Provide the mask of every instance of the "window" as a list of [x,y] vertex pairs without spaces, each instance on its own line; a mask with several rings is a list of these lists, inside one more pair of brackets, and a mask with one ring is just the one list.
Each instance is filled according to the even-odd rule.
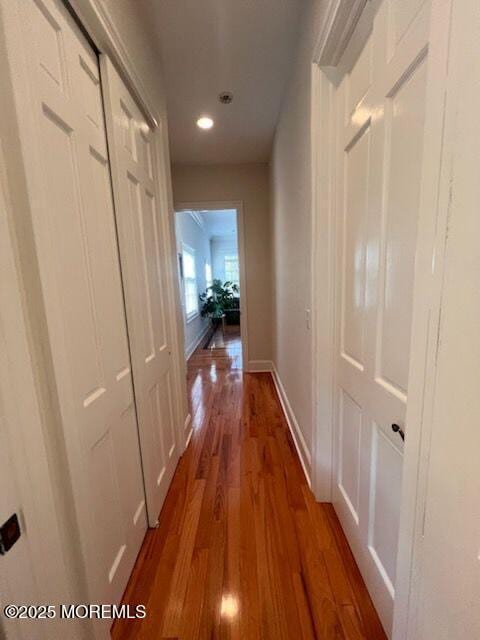
[[239,266],[238,255],[227,255],[224,257],[225,275],[225,280],[233,283],[234,284],[239,285]]
[[195,317],[198,313],[199,306],[195,262],[195,254],[194,250],[184,245],[183,248],[183,270],[184,284],[185,310],[187,321]]
[[207,261],[205,264],[205,274],[206,288],[211,287],[213,282],[212,277],[212,270],[211,266]]

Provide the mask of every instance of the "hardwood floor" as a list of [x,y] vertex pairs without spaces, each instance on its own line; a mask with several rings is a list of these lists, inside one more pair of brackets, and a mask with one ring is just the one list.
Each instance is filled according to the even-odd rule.
[[220,327],[216,330],[211,339],[207,348],[200,347],[193,353],[188,362],[188,371],[194,371],[198,368],[214,365],[216,369],[242,369],[242,351],[240,331],[240,326],[227,326],[224,333]]
[[118,620],[111,633],[114,640],[206,639],[219,638],[271,640],[308,638],[348,640],[382,640],[386,638],[331,504],[316,503],[304,477],[270,374],[244,374],[237,368],[238,338],[219,349],[197,350],[188,363],[188,385],[194,431],[189,447],[180,461],[161,514],[159,528],[148,532],[125,596],[125,603],[146,605],[147,617],[143,620]]

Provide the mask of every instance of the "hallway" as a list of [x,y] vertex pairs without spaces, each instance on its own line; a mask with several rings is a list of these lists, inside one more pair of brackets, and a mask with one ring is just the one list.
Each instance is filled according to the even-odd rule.
[[480,639],[480,507],[479,433],[480,287],[478,144],[480,133],[480,2],[476,0],[197,0],[0,0],[0,458],[0,640],[178,640],[226,638],[241,640],[449,640]]
[[235,368],[240,346],[238,338],[228,342],[227,349],[197,350],[188,363],[188,387],[194,431],[190,444],[180,461],[163,508],[158,529],[148,531],[124,599],[128,604],[146,603],[147,616],[144,620],[123,620],[116,623],[111,636],[116,640],[175,638],[228,638],[272,640],[298,638],[374,640],[385,636],[331,505],[316,503],[306,483],[270,374],[245,374]]

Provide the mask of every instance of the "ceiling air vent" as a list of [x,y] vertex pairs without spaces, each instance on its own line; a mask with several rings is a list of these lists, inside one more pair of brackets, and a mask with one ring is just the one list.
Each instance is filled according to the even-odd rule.
[[224,104],[228,104],[232,103],[233,99],[233,94],[230,92],[227,91],[220,93],[218,97],[220,103]]

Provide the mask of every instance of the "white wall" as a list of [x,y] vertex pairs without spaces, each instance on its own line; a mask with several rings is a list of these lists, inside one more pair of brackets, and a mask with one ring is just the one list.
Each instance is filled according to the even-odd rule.
[[312,364],[312,333],[307,327],[306,310],[310,308],[311,270],[311,227],[312,223],[311,182],[311,126],[310,122],[311,88],[311,63],[315,41],[328,3],[320,0],[306,0],[302,19],[301,34],[297,49],[295,61],[280,116],[275,137],[271,163],[273,260],[274,285],[273,324],[275,328],[273,347],[273,358],[280,378],[308,448],[311,453],[312,431],[312,401],[311,386]]
[[[206,290],[205,263],[212,265],[212,259],[210,247],[210,239],[209,235],[188,212],[179,212],[175,214],[176,218],[177,253],[181,253],[183,243],[195,251],[195,261],[198,295],[202,294]],[[185,314],[185,304],[183,299],[182,301],[185,341],[184,345],[185,355],[187,359],[191,355],[210,326],[210,322],[208,318],[202,318],[200,313],[188,321]]]
[[225,268],[225,256],[238,254],[237,237],[212,237],[210,242],[212,259],[213,278],[221,280],[222,282],[226,281]]
[[248,347],[250,360],[272,360],[272,327],[271,304],[272,283],[271,276],[271,257],[269,204],[269,167],[265,164],[226,164],[224,165],[174,165],[172,169],[173,189],[175,202],[242,201],[244,213],[244,227],[246,258],[247,299],[248,309]]

